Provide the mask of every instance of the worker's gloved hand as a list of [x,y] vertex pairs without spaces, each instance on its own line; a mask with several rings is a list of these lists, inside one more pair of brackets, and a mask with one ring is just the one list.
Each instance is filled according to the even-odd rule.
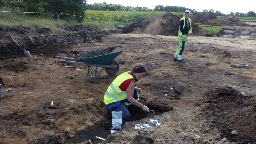
[[142,110],[146,112],[150,112],[150,110],[147,106],[143,105]]
[[140,88],[136,88],[136,90],[140,95],[141,93],[141,89]]

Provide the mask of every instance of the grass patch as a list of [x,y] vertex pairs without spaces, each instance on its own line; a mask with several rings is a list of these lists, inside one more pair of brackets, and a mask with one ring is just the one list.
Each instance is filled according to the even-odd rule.
[[[236,17],[239,21],[244,22],[256,22],[256,17]],[[224,16],[218,16],[217,15],[218,19],[223,19]]]
[[28,27],[32,29],[43,28],[48,28],[52,30],[57,30],[60,28],[65,28],[65,27],[77,24],[79,23],[74,20],[61,20],[60,18],[59,22],[57,19],[50,18],[52,17],[46,18],[38,16],[29,16],[25,14],[14,14],[7,12],[3,13],[2,11],[0,14],[1,19],[0,20],[0,25],[1,27],[14,26],[21,26]]
[[199,24],[199,27],[205,30],[210,34],[215,34],[219,33],[219,32],[223,27],[224,26],[219,26],[207,25]]
[[256,22],[256,17],[238,17],[238,19],[242,22]]

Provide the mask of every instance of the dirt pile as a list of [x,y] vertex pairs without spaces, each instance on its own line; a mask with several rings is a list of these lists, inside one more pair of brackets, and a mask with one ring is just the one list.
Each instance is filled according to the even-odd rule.
[[208,22],[210,20],[217,19],[217,16],[212,12],[208,12],[206,13],[197,13],[193,14],[193,17],[192,18],[195,23],[200,23],[204,24]]
[[235,16],[228,15],[226,16],[225,16],[221,19],[215,18],[217,19],[211,19],[206,22],[205,23],[205,24],[214,25],[229,25],[227,26],[235,25],[239,25],[239,21],[240,22]]
[[223,16],[222,23],[224,25],[236,25],[240,22],[239,21],[235,16],[229,15],[224,17]]
[[[154,16],[143,19],[137,22],[133,23],[127,27],[123,29],[122,33],[141,33],[155,35],[171,35],[176,36],[178,32],[180,17],[178,16],[176,16],[170,13],[165,13],[164,15],[160,17],[156,17]],[[203,30],[197,25],[193,23],[192,24],[193,30],[193,34],[196,35],[205,35],[207,32]]]
[[225,138],[232,142],[245,143],[252,143],[256,141],[256,135],[255,131],[256,123],[256,104],[253,100],[253,96],[246,96],[237,90],[231,87],[218,87],[207,92],[206,95],[208,99],[208,104],[206,108],[206,113],[207,117],[215,128],[216,126],[222,134],[222,138]]
[[235,25],[239,24],[239,20],[234,16],[230,15],[224,16],[224,17],[220,19],[215,15],[216,14],[212,12],[208,12],[206,13],[197,13],[193,14],[193,17],[192,18],[195,23],[198,23],[212,25]]
[[11,39],[6,36],[11,35],[22,47],[34,54],[39,54],[47,55],[51,56],[57,53],[74,44],[76,44],[96,41],[100,41],[102,36],[109,34],[107,31],[103,31],[99,29],[86,27],[82,25],[77,25],[69,27],[64,29],[54,32],[47,28],[45,28],[34,30],[24,27],[19,26],[7,27],[0,27],[0,58],[3,59],[13,57],[11,58],[22,56],[24,51],[17,46]]

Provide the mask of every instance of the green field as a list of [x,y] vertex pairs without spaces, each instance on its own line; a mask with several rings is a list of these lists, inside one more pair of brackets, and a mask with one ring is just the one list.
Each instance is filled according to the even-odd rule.
[[[85,25],[92,26],[96,26],[101,28],[110,29],[116,29],[118,25],[124,25],[126,26],[132,23],[151,16],[164,16],[162,15],[166,12],[158,11],[148,11],[144,12],[132,11],[103,11],[87,10],[85,14],[85,18],[84,21]],[[183,13],[177,12],[172,12],[172,14],[182,16]]]
[[[236,18],[242,22],[256,22],[256,17],[238,17]],[[224,17],[222,16],[218,16],[219,19],[222,19]]]
[[242,22],[256,22],[256,17],[238,17],[238,19]]

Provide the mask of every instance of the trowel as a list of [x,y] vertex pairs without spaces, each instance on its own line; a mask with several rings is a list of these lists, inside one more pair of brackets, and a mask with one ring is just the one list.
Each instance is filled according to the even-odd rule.
[[18,42],[14,39],[13,40],[12,36],[8,35],[6,36],[10,38],[23,50],[24,50],[24,54],[29,58],[30,58],[31,60],[32,56],[29,51],[27,51],[22,47],[20,46]]

